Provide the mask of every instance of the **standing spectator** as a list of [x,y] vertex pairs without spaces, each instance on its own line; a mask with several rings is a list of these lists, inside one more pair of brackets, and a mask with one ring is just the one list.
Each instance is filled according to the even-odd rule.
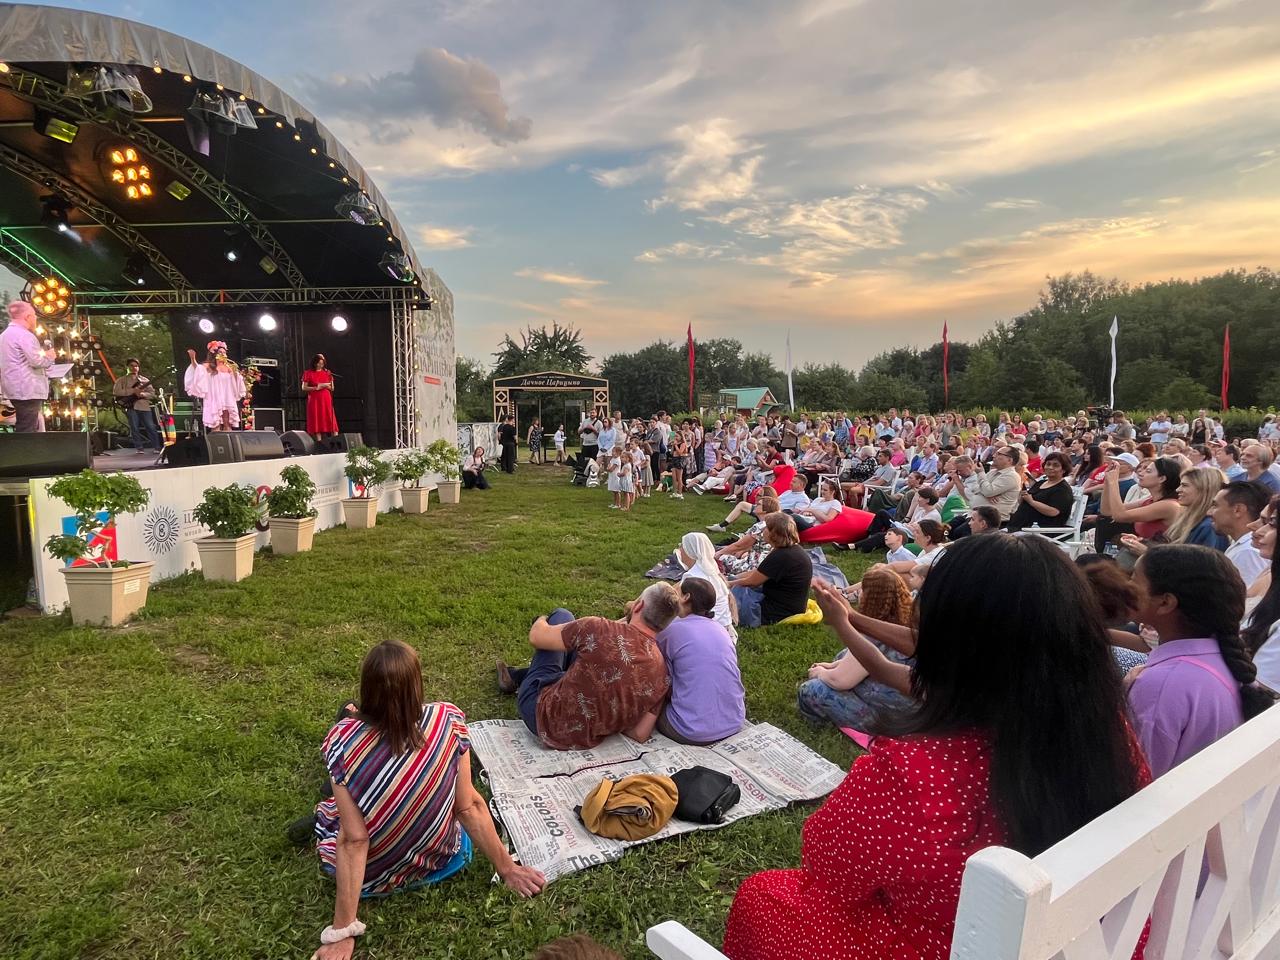
[[1174,425],[1169,419],[1167,412],[1161,410],[1151,422],[1148,429],[1151,442],[1155,445],[1158,453],[1170,439],[1173,432]]
[[513,416],[509,414],[504,416],[498,430],[498,437],[501,450],[501,469],[508,474],[514,474],[516,461],[517,434]]
[[584,416],[578,429],[578,433],[580,438],[582,455],[585,460],[595,460],[599,453],[599,433],[603,426],[597,421],[593,414]]
[[15,301],[8,304],[9,324],[0,336],[0,391],[16,408],[15,431],[19,433],[43,432],[44,424],[41,409],[49,394],[49,384],[46,371],[54,362],[56,354],[46,339],[43,348],[35,333],[38,323],[34,308],[26,301]]
[[613,451],[621,442],[620,433],[609,417],[605,416],[598,426],[597,435],[598,455],[604,457],[610,457]]
[[130,357],[126,362],[128,372],[115,380],[113,384],[113,395],[126,411],[135,449],[138,454],[144,454],[146,444],[156,453],[162,452],[163,448],[151,403],[155,396],[155,390],[152,381],[140,375],[140,360]]
[[542,449],[543,437],[543,428],[539,418],[534,418],[527,432],[526,440],[529,450],[529,460],[530,464],[545,463],[545,456]]
[[565,448],[566,436],[564,424],[562,423],[558,425],[553,438],[556,456],[555,463],[558,465],[563,463],[565,458]]

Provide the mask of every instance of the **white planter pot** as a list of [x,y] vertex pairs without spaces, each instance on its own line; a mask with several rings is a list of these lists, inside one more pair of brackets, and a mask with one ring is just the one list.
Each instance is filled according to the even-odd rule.
[[205,579],[228,582],[238,582],[251,575],[253,568],[253,560],[256,535],[251,533],[239,538],[227,539],[209,537],[196,540],[196,546],[200,557],[201,567]]
[[428,485],[418,487],[407,487],[401,489],[402,509],[405,514],[422,514],[428,512],[430,489]]
[[150,575],[154,562],[132,562],[125,566],[101,567],[92,566],[63,568],[62,572],[66,581],[73,623],[77,625],[118,626],[144,606],[148,597]]
[[456,480],[452,481],[446,480],[440,480],[437,486],[438,495],[441,504],[458,504],[460,499],[461,480]]
[[312,549],[316,517],[298,518],[269,518],[272,552],[278,555],[293,555],[303,552],[307,552]]
[[375,526],[379,501],[375,498],[350,498],[341,500],[347,529],[367,529]]

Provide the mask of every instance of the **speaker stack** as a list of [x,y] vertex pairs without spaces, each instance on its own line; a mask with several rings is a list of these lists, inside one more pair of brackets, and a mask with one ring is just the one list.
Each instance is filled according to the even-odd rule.
[[317,452],[317,443],[310,435],[303,431],[290,431],[281,437],[284,448],[288,456],[294,457],[311,455]]
[[322,452],[329,453],[346,453],[352,447],[363,445],[363,438],[361,433],[343,433],[325,438],[322,442]]
[[0,435],[0,479],[26,479],[76,473],[93,466],[91,439],[90,433],[78,431],[49,431],[49,432]]

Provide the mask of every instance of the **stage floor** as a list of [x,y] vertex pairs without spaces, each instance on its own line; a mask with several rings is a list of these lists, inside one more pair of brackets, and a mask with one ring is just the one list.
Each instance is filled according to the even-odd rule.
[[93,468],[100,473],[131,472],[153,469],[157,467],[166,467],[164,462],[157,464],[158,455],[155,451],[148,450],[140,455],[130,448],[111,451],[107,453],[93,457]]

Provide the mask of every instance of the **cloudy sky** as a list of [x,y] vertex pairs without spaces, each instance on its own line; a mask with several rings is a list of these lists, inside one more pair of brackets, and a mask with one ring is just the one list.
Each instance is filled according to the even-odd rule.
[[664,338],[731,336],[780,356],[785,328],[791,327],[795,362],[836,360],[853,367],[894,344],[931,344],[947,319],[954,339],[968,339],[1032,304],[1046,274],[1085,269],[1134,281],[1203,275],[1230,267],[1280,266],[1276,226],[1280,216],[1280,12],[1272,0],[1133,0],[1063,4],[1046,0],[991,0],[969,5],[927,0],[555,0],[224,1],[216,4],[104,0],[78,5],[151,23],[211,45],[270,77],[314,110],[371,172],[407,226],[422,260],[436,269],[456,295],[459,353],[487,358],[504,332],[556,320],[580,327],[596,357]]

